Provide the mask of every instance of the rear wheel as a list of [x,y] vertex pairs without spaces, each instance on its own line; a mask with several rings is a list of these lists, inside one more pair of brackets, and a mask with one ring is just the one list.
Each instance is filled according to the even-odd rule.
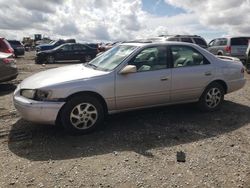
[[87,96],[77,96],[69,100],[65,105],[62,110],[60,115],[62,124],[67,131],[71,133],[82,134],[88,133],[91,132],[96,129],[101,125],[104,118],[104,111],[103,107],[100,102],[96,98],[92,97],[85,95]]
[[224,95],[225,93],[224,89],[220,84],[215,82],[215,83],[210,84],[205,90],[200,98],[199,103],[199,108],[203,111],[214,111],[219,109],[224,99]]

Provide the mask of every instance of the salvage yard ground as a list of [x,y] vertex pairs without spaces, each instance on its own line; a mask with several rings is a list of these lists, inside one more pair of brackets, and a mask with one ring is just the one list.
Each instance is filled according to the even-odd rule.
[[[243,89],[225,97],[225,103],[220,111],[211,113],[201,113],[192,104],[186,105],[179,105],[125,113],[109,116],[103,129],[92,134],[80,136],[67,136],[60,127],[45,125],[39,125],[22,120],[19,116],[12,103],[12,93],[19,82],[33,73],[50,68],[67,65],[65,64],[58,64],[42,66],[34,64],[35,52],[28,52],[25,56],[17,59],[17,64],[20,73],[17,80],[0,85],[0,187],[120,187],[124,188],[131,187],[250,187],[250,75],[246,75],[247,83]],[[186,155],[186,162],[177,162],[175,154],[179,151],[183,151]]]

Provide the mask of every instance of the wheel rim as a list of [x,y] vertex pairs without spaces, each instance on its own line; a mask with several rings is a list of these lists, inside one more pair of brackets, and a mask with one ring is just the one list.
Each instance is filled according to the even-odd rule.
[[48,62],[51,63],[55,62],[54,61],[54,58],[51,56],[48,57]]
[[221,91],[217,88],[211,88],[207,93],[206,98],[205,100],[208,107],[211,108],[215,108],[220,103],[222,95]]
[[94,125],[97,120],[98,116],[98,114],[97,110],[94,105],[93,105],[89,103],[81,103],[74,107],[72,111],[71,112],[70,117],[70,121],[71,123],[75,128],[83,130],[84,129],[88,129]]

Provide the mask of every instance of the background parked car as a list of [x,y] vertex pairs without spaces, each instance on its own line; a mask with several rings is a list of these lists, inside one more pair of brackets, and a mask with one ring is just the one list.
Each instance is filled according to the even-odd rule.
[[98,51],[98,45],[90,44],[91,45],[86,44],[74,43],[67,43],[55,48],[51,50],[43,51],[37,53],[36,62],[37,63],[46,63],[65,62],[70,62],[74,61],[79,62],[87,62],[94,58],[97,55]]
[[14,50],[14,53],[15,57],[21,56],[25,54],[25,50],[24,46],[20,41],[14,40],[8,40],[9,43]]
[[227,37],[223,38],[219,38],[212,40],[209,44],[208,51],[216,55],[220,55],[237,57],[238,58],[245,64],[246,60],[246,55],[245,55],[250,37]]
[[207,48],[207,43],[201,36],[195,35],[160,35],[159,37],[149,38],[148,40],[157,42],[164,41],[173,41],[184,42],[193,43],[198,45],[202,47],[203,48]]
[[12,54],[8,53],[4,53],[0,52],[0,82],[3,82],[12,80],[16,78],[18,74],[18,72],[16,66],[15,59],[14,59]]
[[0,36],[0,52],[9,53],[10,54],[14,54],[14,50],[13,49],[9,43],[5,38],[1,38]]
[[61,40],[57,40],[51,43],[47,44],[38,45],[36,48],[36,50],[37,52],[42,51],[53,49],[54,49],[54,48],[66,43],[76,43],[75,39],[69,39],[65,40],[59,39]]
[[250,41],[249,39],[248,46],[248,47],[246,51],[246,65],[247,71],[250,75]]

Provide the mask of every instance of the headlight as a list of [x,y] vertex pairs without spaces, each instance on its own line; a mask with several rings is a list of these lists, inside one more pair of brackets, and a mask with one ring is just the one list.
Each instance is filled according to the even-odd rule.
[[35,100],[42,101],[48,99],[51,93],[51,91],[41,90],[40,90],[24,89],[20,91],[20,95],[26,98]]
[[50,91],[40,90],[36,90],[35,96],[35,100],[42,101],[40,100],[45,100],[49,98],[51,92]]
[[25,89],[20,91],[20,95],[26,98],[30,99],[34,99],[35,94],[36,90]]

